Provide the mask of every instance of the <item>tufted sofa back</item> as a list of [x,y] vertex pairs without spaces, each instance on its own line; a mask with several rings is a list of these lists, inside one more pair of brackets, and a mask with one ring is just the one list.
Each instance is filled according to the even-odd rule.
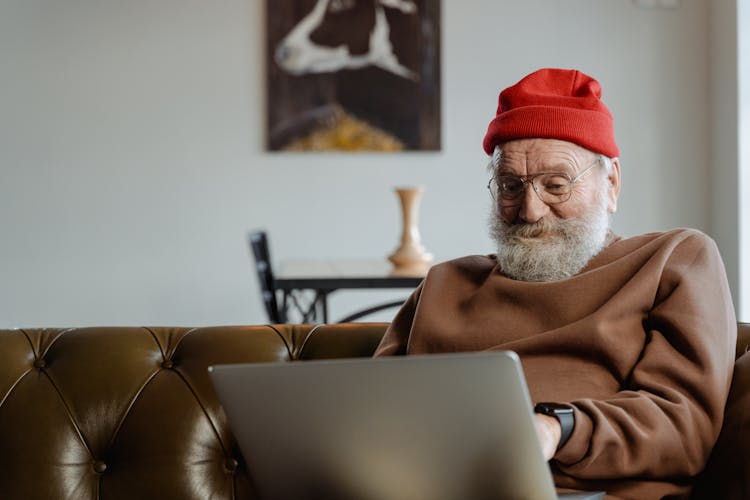
[[[105,328],[0,330],[0,499],[181,499],[254,499],[253,486],[208,378],[207,367],[212,364],[250,362],[289,361],[301,359],[370,356],[388,325],[359,323],[316,327],[303,325],[194,328]],[[271,394],[254,394],[259,405]]]
[[705,469],[696,483],[693,493],[693,500],[739,500],[750,499],[750,323],[739,323],[738,328],[736,359],[732,383],[725,410],[722,429]]
[[[208,379],[207,367],[213,364],[371,356],[387,327],[385,323],[355,323],[325,326],[295,325],[194,328],[101,328],[0,330],[0,500],[72,499],[81,500],[142,499],[256,499],[253,484]],[[750,418],[745,417],[750,398],[750,359],[747,354],[738,361],[724,429],[695,498],[750,498]],[[750,325],[740,325],[737,354],[744,353],[750,344]],[[270,394],[251,394],[260,406]]]
[[738,323],[738,334],[736,356],[738,358],[745,353],[750,351],[750,323]]

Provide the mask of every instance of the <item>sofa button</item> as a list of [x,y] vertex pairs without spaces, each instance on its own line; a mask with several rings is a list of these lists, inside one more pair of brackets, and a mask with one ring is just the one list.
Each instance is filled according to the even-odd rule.
[[225,462],[225,468],[228,472],[233,473],[237,470],[238,466],[238,463],[236,459],[232,458],[227,458]]
[[106,471],[107,467],[106,463],[105,463],[101,461],[95,461],[93,465],[93,469],[95,472],[100,474]]
[[172,360],[170,359],[166,359],[168,360],[164,360],[162,364],[162,368],[167,369],[172,369],[174,366],[174,364]]
[[41,358],[36,358],[33,364],[35,368],[40,370],[45,368],[46,366],[46,362],[45,360]]

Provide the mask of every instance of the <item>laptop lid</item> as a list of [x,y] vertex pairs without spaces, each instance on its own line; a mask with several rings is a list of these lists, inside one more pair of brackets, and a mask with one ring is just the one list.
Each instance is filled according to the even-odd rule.
[[509,351],[301,362],[210,366],[210,375],[261,498],[269,500],[426,500],[557,499],[549,468],[542,455],[532,418],[532,407],[517,354]]

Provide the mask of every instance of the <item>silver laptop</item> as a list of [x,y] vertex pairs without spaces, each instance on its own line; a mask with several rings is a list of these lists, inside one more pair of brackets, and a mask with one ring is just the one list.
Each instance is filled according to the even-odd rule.
[[[557,499],[549,467],[544,460],[533,423],[532,408],[518,356],[511,351],[398,357],[212,366],[208,371],[261,498],[265,500],[546,500]],[[602,499],[603,493],[562,495],[558,498]]]

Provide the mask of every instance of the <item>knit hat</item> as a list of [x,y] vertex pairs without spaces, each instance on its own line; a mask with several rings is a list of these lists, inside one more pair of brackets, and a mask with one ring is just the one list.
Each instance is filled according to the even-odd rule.
[[496,145],[506,141],[525,138],[550,138],[570,141],[592,151],[611,157],[619,157],[619,151],[615,141],[612,115],[601,100],[601,88],[598,81],[577,70],[546,68],[530,74],[514,85],[503,90],[500,94],[496,117],[490,123],[483,142],[483,148],[488,155],[492,155]]

